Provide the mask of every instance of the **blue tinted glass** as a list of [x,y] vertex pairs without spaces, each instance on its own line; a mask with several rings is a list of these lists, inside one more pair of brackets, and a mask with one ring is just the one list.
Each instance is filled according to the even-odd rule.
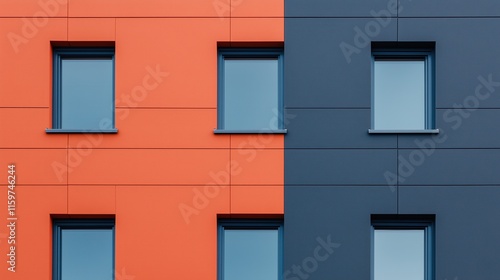
[[111,59],[62,59],[62,117],[62,129],[99,129],[99,124],[104,118],[106,124],[113,120],[113,110],[114,106],[113,93],[113,63]]
[[225,230],[224,243],[224,280],[278,280],[278,230]]
[[425,236],[424,230],[375,230],[374,237],[374,280],[424,280],[425,266],[424,262],[425,246]]
[[383,130],[425,130],[425,62],[413,60],[406,61],[400,60],[396,61],[385,61],[381,60],[374,63],[374,129]]
[[62,229],[62,253],[61,258],[62,276],[61,280],[111,280],[114,274],[113,258],[114,254],[113,249],[113,231],[109,229]]
[[224,80],[224,128],[230,130],[234,129],[239,130],[245,129],[256,130],[273,130],[278,129],[278,123],[277,119],[278,113],[278,59],[225,59],[224,64],[225,73]]

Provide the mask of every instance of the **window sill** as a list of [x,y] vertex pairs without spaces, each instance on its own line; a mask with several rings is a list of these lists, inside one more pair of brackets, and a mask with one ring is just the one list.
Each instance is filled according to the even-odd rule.
[[46,129],[46,133],[49,134],[114,134],[118,133],[118,129],[107,129],[103,130],[93,129],[86,130],[72,129]]
[[439,129],[435,129],[417,130],[381,130],[369,129],[368,132],[370,134],[437,134],[439,133]]
[[229,130],[219,129],[215,129],[214,132],[214,134],[285,134],[287,133],[287,129],[267,130]]

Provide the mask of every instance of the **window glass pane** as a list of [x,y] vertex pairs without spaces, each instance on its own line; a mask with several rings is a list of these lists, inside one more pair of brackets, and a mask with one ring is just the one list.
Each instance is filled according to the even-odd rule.
[[424,258],[425,250],[425,234],[424,230],[375,230],[374,235],[374,280],[424,280],[425,266]]
[[111,280],[114,274],[113,267],[113,231],[108,229],[62,229],[62,235],[61,254],[62,280]]
[[278,280],[278,230],[225,230],[224,241],[224,280]]
[[421,130],[425,129],[425,63],[423,60],[395,60],[391,61],[383,60],[376,60],[374,66],[374,129],[385,130]]
[[106,119],[108,123],[113,120],[113,110],[114,106],[113,93],[113,64],[111,59],[62,59],[62,89],[62,117],[62,129],[100,129],[99,124],[101,120]]
[[278,129],[278,59],[225,59],[224,89],[224,128],[230,130],[234,129],[273,130]]

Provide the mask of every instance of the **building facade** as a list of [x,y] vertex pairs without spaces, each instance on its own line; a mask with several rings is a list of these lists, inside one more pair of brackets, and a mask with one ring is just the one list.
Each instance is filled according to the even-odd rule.
[[[498,217],[500,213],[499,192],[498,154],[500,131],[495,120],[499,113],[500,60],[496,54],[500,46],[496,29],[499,25],[500,5],[493,1],[303,1],[290,0],[285,2],[285,86],[286,114],[295,116],[287,126],[288,132],[285,138],[285,270],[289,270],[289,279],[369,279],[377,268],[373,260],[377,252],[373,229],[378,218],[411,220],[421,218],[430,219],[434,224],[433,248],[428,257],[432,259],[428,268],[435,279],[496,279],[500,271],[496,260],[500,246]],[[422,48],[429,44],[433,47],[434,73],[429,79],[434,83],[432,113],[433,124],[427,133],[367,133],[373,126],[373,116],[377,103],[373,100],[376,66],[376,50],[382,45],[391,49]],[[314,257],[319,238],[326,239],[329,235],[336,247],[325,261]],[[389,105],[394,107],[403,106],[403,112],[410,112],[412,107],[394,100]],[[421,279],[405,275],[404,279]],[[439,133],[432,133],[431,128],[439,129]],[[403,114],[394,117],[407,117]],[[402,264],[395,262],[394,267]]]
[[493,0],[464,1],[360,0],[353,1],[247,0],[138,1],[134,0],[0,0],[0,166],[2,170],[0,226],[1,279],[105,279],[128,280],[155,279],[278,279],[282,280],[323,279],[495,279],[499,276],[500,229],[500,129],[495,120],[500,114],[500,32],[500,3]]
[[[2,132],[0,138],[0,160],[4,175],[0,187],[2,198],[0,241],[1,262],[0,279],[54,279],[54,223],[61,220],[110,219],[114,221],[114,268],[106,275],[114,275],[115,279],[217,279],[217,215],[266,215],[283,219],[283,135],[233,134],[214,134],[217,124],[217,76],[218,48],[242,42],[249,46],[259,42],[283,48],[284,1],[169,1],[91,1],[35,0],[17,1],[1,0],[0,5],[0,115]],[[92,47],[105,48],[114,55],[114,127],[112,117],[102,124],[118,133],[75,133],[59,131],[53,122],[56,106],[53,102],[54,54],[60,50],[86,49]],[[15,164],[15,231],[8,230],[8,168]],[[9,271],[10,247],[15,245],[15,272]],[[94,114],[101,101],[95,100],[95,106],[82,115]],[[86,105],[75,100],[70,113]],[[15,236],[15,244],[8,244],[10,235]],[[66,125],[63,107],[62,128]],[[71,119],[76,123],[80,116]]]

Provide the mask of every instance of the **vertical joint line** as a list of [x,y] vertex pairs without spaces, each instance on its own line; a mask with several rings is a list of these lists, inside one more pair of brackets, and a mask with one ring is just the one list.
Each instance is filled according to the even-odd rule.
[[229,40],[231,47],[232,45],[232,16],[232,0],[229,0],[230,11],[229,16],[229,39],[231,40]]
[[66,8],[67,12],[66,16],[67,20],[67,36],[66,41],[69,41],[69,10],[70,0],[68,0],[66,6],[67,6]]
[[397,139],[397,150],[396,167],[396,192],[397,198],[396,196],[397,202],[397,214],[399,214],[399,135],[396,135]]
[[397,27],[396,28],[397,33],[396,34],[396,41],[399,41],[399,9],[400,1],[397,1],[397,7],[396,22]]

